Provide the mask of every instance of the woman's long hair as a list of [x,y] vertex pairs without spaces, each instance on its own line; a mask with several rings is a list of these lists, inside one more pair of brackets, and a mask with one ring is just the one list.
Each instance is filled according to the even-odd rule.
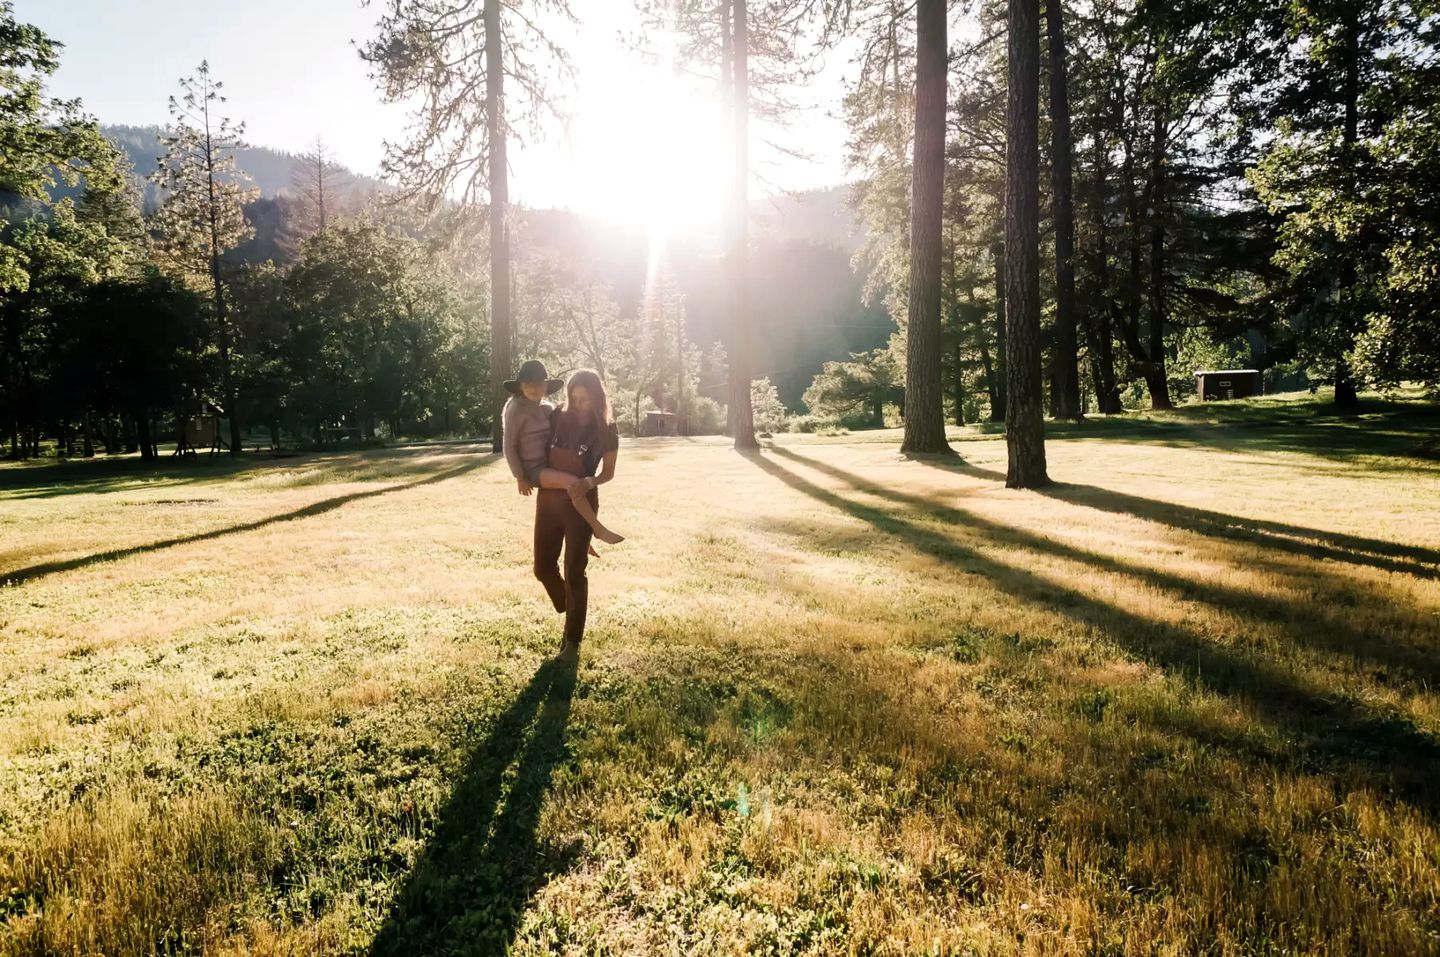
[[607,392],[599,375],[592,369],[580,369],[571,373],[566,384],[566,410],[573,406],[572,393],[577,386],[584,386],[589,394],[592,412],[594,416],[598,435],[613,423],[613,414]]

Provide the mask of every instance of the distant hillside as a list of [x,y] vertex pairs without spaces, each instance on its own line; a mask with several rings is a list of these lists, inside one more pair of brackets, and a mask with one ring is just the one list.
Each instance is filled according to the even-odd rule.
[[[853,272],[850,261],[862,238],[847,205],[849,186],[757,199],[751,203],[753,261],[750,273],[750,310],[755,332],[756,374],[771,376],[788,406],[798,408],[802,392],[825,361],[883,345],[896,327],[884,309],[861,302],[862,277]],[[649,266],[649,237],[643,228],[618,225],[565,210],[515,209],[514,253],[517,263],[547,258],[606,285],[625,313],[639,309]],[[236,262],[283,261],[286,255],[279,241],[291,208],[300,157],[265,147],[248,147],[237,152],[236,162],[262,194],[245,209],[256,236],[226,256]],[[726,337],[727,320],[721,236],[673,238],[667,249],[667,268],[686,296],[687,327],[691,339],[703,345]],[[159,190],[145,178],[156,169],[162,152],[160,127],[106,126],[102,131],[126,152],[143,191],[142,202],[147,213],[159,203]],[[351,175],[351,188],[362,195],[382,187],[377,179]],[[56,190],[54,198],[75,194],[78,190]]]
[[[237,167],[246,173],[266,200],[294,192],[293,183],[302,161],[295,154],[258,146],[248,146],[236,152]],[[157,126],[130,126],[116,125],[101,127],[104,134],[123,149],[133,166],[135,174],[142,184],[144,206],[148,211],[158,203],[158,189],[146,179],[157,167],[164,150],[160,140],[164,130]],[[353,188],[365,191],[380,187],[380,182],[374,178],[348,173]]]
[[823,189],[813,190],[756,200],[751,205],[751,216],[756,234],[778,241],[793,240],[834,244],[844,248],[850,256],[859,249],[863,234],[848,204],[851,187],[843,184]]

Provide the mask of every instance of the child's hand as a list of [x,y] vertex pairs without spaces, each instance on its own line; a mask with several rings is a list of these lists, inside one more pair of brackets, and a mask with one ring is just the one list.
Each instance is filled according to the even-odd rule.
[[533,487],[528,481],[522,478],[517,481],[519,495],[530,496],[533,491]]

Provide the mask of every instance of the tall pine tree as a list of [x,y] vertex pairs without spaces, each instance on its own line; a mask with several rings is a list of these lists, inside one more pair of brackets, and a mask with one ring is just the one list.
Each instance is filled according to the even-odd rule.
[[1034,488],[1047,484],[1041,375],[1038,210],[1039,0],[1009,0],[1006,196],[1005,200],[1006,348],[1007,407],[1006,426],[1008,461],[1006,485],[1012,488]]
[[916,80],[914,158],[912,168],[912,193],[909,316],[907,328],[907,359],[903,453],[950,452],[945,436],[941,374],[941,223],[944,206],[946,93],[947,85],[947,5],[945,0],[918,0],[916,7]]
[[[542,24],[574,20],[567,0],[395,0],[378,25],[379,35],[361,48],[361,56],[374,67],[376,79],[387,101],[417,101],[407,141],[388,144],[384,170],[400,182],[406,195],[423,199],[432,211],[458,186],[461,206],[472,207],[485,201],[489,230],[490,282],[489,312],[491,341],[489,379],[493,450],[502,448],[503,382],[513,373],[510,232],[507,152],[510,140],[523,128],[538,131],[543,116],[560,117],[550,82],[570,75],[569,55],[544,31]],[[475,108],[482,96],[484,110]]]
[[212,306],[219,363],[221,403],[229,420],[231,455],[238,455],[242,446],[241,411],[233,374],[231,349],[233,332],[229,314],[224,257],[226,252],[255,235],[243,209],[259,192],[246,187],[247,177],[235,165],[235,151],[241,147],[244,126],[219,113],[225,99],[221,82],[212,77],[207,60],[202,62],[194,75],[181,79],[182,96],[169,99],[173,130],[163,140],[166,151],[151,179],[165,190],[165,199],[152,220],[158,260],[191,286],[208,294]]

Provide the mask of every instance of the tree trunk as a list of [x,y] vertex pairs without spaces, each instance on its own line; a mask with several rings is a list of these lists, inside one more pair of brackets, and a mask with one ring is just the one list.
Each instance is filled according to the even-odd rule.
[[684,417],[682,411],[685,370],[684,357],[684,314],[682,309],[677,311],[676,329],[677,335],[676,349],[677,357],[677,387],[675,403],[676,425],[676,435],[683,435],[686,431],[683,427]]
[[1164,330],[1166,319],[1165,293],[1164,206],[1166,191],[1164,160],[1164,111],[1157,106],[1153,122],[1153,146],[1151,166],[1152,200],[1149,341],[1147,350],[1151,359],[1146,368],[1147,385],[1150,390],[1152,409],[1169,410],[1174,408],[1169,393],[1165,364]]
[[1098,134],[1094,141],[1095,163],[1094,223],[1096,235],[1096,247],[1094,263],[1094,295],[1085,314],[1092,373],[1098,409],[1103,414],[1119,414],[1123,409],[1116,380],[1113,343],[1112,303],[1108,301],[1110,283],[1107,235],[1108,227],[1105,217],[1106,188],[1105,146]]
[[502,0],[484,0],[487,138],[489,150],[490,315],[491,335],[490,385],[492,425],[492,451],[499,454],[503,446],[502,410],[506,397],[503,383],[511,373],[510,255],[507,224],[508,188],[503,96],[504,71],[500,14]]
[[[1353,173],[1347,178],[1352,196],[1355,189],[1353,170],[1354,159],[1353,149],[1358,139],[1359,59],[1359,30],[1358,13],[1352,6],[1345,14],[1344,31],[1344,72],[1343,89],[1345,114],[1342,135],[1342,160]],[[1334,391],[1334,403],[1337,413],[1352,414],[1358,411],[1358,390],[1347,355],[1354,343],[1355,323],[1345,311],[1339,319],[1343,323],[1341,349],[1336,359]],[[1339,286],[1343,290],[1353,289],[1355,275],[1354,264],[1347,255],[1341,271]]]
[[229,419],[230,443],[230,455],[235,456],[241,453],[241,426],[238,411],[238,398],[233,387],[230,348],[230,331],[221,275],[219,236],[219,199],[216,192],[215,155],[210,132],[209,99],[204,100],[205,147],[204,158],[207,178],[210,250],[210,268],[217,325],[222,401]]
[[[1129,250],[1129,263],[1125,286],[1125,312],[1119,319],[1121,338],[1131,356],[1140,366],[1150,392],[1153,409],[1169,409],[1174,407],[1170,401],[1164,371],[1163,319],[1152,301],[1148,344],[1142,341],[1142,309],[1146,280],[1143,274],[1141,241],[1140,200],[1136,187],[1133,138],[1122,132],[1123,161],[1122,171]],[[1154,208],[1158,209],[1154,194],[1158,157],[1161,144],[1158,136],[1155,142],[1156,158],[1152,160],[1151,201]],[[1163,269],[1163,255],[1158,266],[1152,259],[1152,270],[1149,284],[1152,290],[1156,287],[1155,268]],[[1159,227],[1157,211],[1156,223],[1151,232],[1152,254],[1154,250],[1155,228],[1161,228],[1160,237],[1163,251],[1163,228]],[[1117,123],[1123,122],[1122,110],[1117,106]],[[1155,324],[1158,318],[1162,322],[1157,331]]]
[[954,384],[955,424],[962,427],[966,424],[964,416],[964,378],[962,360],[962,349],[958,343],[954,350]]
[[944,198],[944,152],[947,67],[947,13],[945,0],[918,0],[916,8],[916,73],[914,154],[912,168],[912,198],[904,432],[901,449],[905,453],[951,452],[945,438],[941,366],[941,226]]
[[990,352],[984,340],[985,331],[982,326],[980,330],[980,354],[987,392],[993,416],[993,410],[1002,403],[1003,386],[997,382]]
[[138,448],[142,460],[152,460],[156,457],[148,414],[143,411],[138,411],[133,414],[134,426]]
[[995,244],[992,251],[995,265],[995,299],[996,303],[994,320],[995,350],[995,384],[992,389],[990,422],[1006,422],[1007,397],[1006,372],[1007,340],[1006,329],[1007,317],[1005,295],[1005,251],[1004,242]]
[[1007,393],[1006,428],[1008,463],[1006,485],[1011,488],[1034,488],[1048,484],[1044,439],[1040,326],[1038,216],[1038,106],[1039,0],[1009,0],[1005,221],[1006,270]]
[[81,422],[82,436],[82,455],[86,458],[90,458],[94,456],[94,451],[90,415],[88,410],[83,413]]
[[1053,208],[1055,230],[1056,310],[1053,348],[1053,413],[1056,419],[1075,420],[1081,416],[1080,407],[1075,283],[1072,149],[1062,0],[1046,0],[1049,59]]
[[741,450],[757,449],[759,444],[755,436],[751,395],[753,355],[748,298],[748,20],[747,0],[731,0],[733,34],[729,57],[733,74],[730,95],[734,126],[734,158],[729,259],[730,271],[730,323],[735,351],[730,360],[730,395],[728,422],[734,448]]

